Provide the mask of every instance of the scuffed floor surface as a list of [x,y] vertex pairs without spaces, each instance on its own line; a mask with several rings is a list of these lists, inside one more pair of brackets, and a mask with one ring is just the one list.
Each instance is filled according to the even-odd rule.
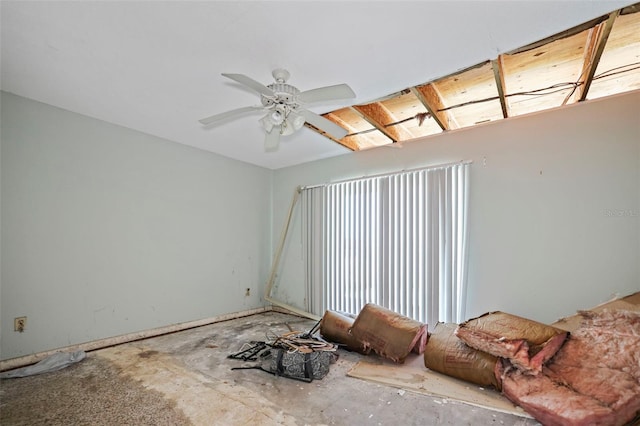
[[3,380],[0,384],[0,425],[152,425],[191,425],[190,421],[176,406],[175,402],[165,398],[160,392],[148,390],[139,382],[121,374],[120,369],[108,361],[95,356],[89,356],[86,360],[65,370],[27,378]]
[[324,425],[509,425],[528,426],[539,425],[534,420],[428,396],[348,377],[346,373],[361,359],[361,355],[340,350],[338,360],[324,379],[308,383],[275,376],[259,370],[231,370],[232,367],[250,366],[256,363],[230,359],[226,356],[237,351],[247,342],[268,340],[268,336],[289,332],[288,326],[298,331],[307,331],[314,325],[314,321],[276,312],[269,312],[121,345],[88,353],[86,360],[63,370],[38,376],[0,381],[0,425]]

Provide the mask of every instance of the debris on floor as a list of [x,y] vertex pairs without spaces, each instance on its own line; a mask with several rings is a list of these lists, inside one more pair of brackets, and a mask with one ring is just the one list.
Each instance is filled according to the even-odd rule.
[[372,351],[381,356],[397,363],[403,363],[408,354],[412,352],[419,354],[423,353],[428,338],[427,325],[373,303],[368,303],[360,311],[357,316],[342,312],[327,310],[320,321],[320,333],[326,340],[337,343],[348,350],[367,355]]
[[513,367],[508,360],[502,360],[500,370],[505,396],[522,407],[544,425],[584,425],[589,424],[626,425],[640,414],[640,312],[617,310],[599,312],[582,312],[583,321],[552,360],[544,366],[541,374],[532,375]]
[[[385,385],[406,390],[418,395],[427,396],[429,401],[436,397],[439,403],[444,399],[462,403],[466,406],[479,407],[483,409],[489,409],[493,412],[506,413],[520,417],[522,423],[514,422],[510,424],[531,424],[524,419],[532,419],[522,408],[516,406],[492,387],[487,387],[483,390],[463,380],[425,368],[422,355],[410,354],[402,365],[385,359],[376,359],[371,356],[362,358],[346,373],[350,377],[360,379],[372,383]],[[489,424],[476,421],[472,421],[467,424]],[[428,343],[425,353],[430,349]]]
[[499,357],[495,374],[505,396],[545,425],[567,425],[600,424],[619,426],[640,418],[640,292],[620,300],[616,300],[587,311],[580,311],[568,320],[560,320],[559,324],[570,326],[571,333],[555,324],[548,326],[500,312],[493,318],[489,318],[493,313],[460,324],[456,330],[456,335],[467,344]]
[[495,371],[498,357],[473,348],[467,345],[454,334],[458,324],[439,322],[429,336],[428,342],[424,352],[424,366],[428,369],[476,384],[483,386],[492,386],[499,390],[501,389],[500,384],[496,377]]
[[408,354],[413,351],[419,354],[423,353],[427,340],[427,325],[372,303],[368,303],[362,309],[356,318],[350,332],[357,341],[362,343],[364,348],[370,348],[379,355],[398,363],[403,363]]
[[490,312],[464,322],[457,327],[455,334],[469,346],[498,357],[508,359],[521,370],[536,374],[541,371],[542,365],[550,359],[563,344],[569,332],[551,326],[504,312]]
[[322,319],[320,325],[320,333],[326,340],[337,343],[344,346],[347,350],[364,354],[368,354],[371,349],[366,347],[363,343],[358,340],[349,332],[355,320],[355,315],[331,310],[327,310]]
[[[373,304],[366,305],[348,328],[350,317],[340,318],[328,310],[323,319],[338,323],[337,327],[325,327],[328,336],[352,350],[360,344],[381,356],[401,365],[411,351],[424,353],[424,368],[458,379],[495,389],[545,425],[605,424],[610,425],[640,424],[640,292],[615,300],[548,325],[504,312],[491,312],[460,324],[438,323],[430,334],[425,325]],[[348,375],[400,386],[407,386],[424,391],[428,383],[418,386],[411,381],[416,375],[410,372],[390,371],[382,374],[392,366],[364,363],[359,363]],[[432,388],[433,395],[442,394]],[[386,380],[382,376],[395,378]]]
[[260,361],[252,366],[235,367],[231,370],[250,369],[259,369],[275,375],[310,382],[317,379],[321,379],[328,374],[331,364],[337,360],[337,346],[324,340],[316,334],[320,321],[312,329],[307,332],[291,331],[282,335],[274,336],[267,342],[252,341],[247,348],[245,344],[239,351],[229,355],[228,358],[246,361]]
[[232,359],[236,359],[246,361],[256,361],[261,354],[263,354],[267,348],[267,343],[260,341],[251,341],[248,346],[245,344],[238,352],[228,355],[228,358]]
[[[411,353],[403,366],[374,356],[364,356],[355,352],[338,351],[340,357],[323,379],[308,383],[253,370],[231,371],[232,367],[259,363],[226,358],[229,354],[239,350],[246,341],[272,341],[271,337],[289,332],[285,325],[290,324],[294,330],[309,330],[316,322],[290,313],[268,311],[253,315],[92,351],[83,362],[57,372],[14,380],[5,380],[0,383],[0,425],[151,425],[298,425],[408,425],[429,423],[430,419],[457,425],[496,424],[503,419],[505,425],[540,426],[532,419],[463,404],[438,404],[404,384],[411,377],[403,373],[400,386],[391,386],[353,378],[346,374],[356,364],[363,361],[384,362],[404,371],[408,367],[407,362],[419,361],[420,356]],[[431,373],[421,365],[416,365],[415,372]],[[407,390],[403,397],[396,393],[399,388]],[[216,343],[217,349],[208,348],[209,343]]]
[[25,377],[35,375],[42,374],[59,370],[81,361],[86,358],[86,353],[80,349],[79,351],[69,352],[57,352],[42,360],[35,364],[13,370],[0,373],[0,379],[15,378]]

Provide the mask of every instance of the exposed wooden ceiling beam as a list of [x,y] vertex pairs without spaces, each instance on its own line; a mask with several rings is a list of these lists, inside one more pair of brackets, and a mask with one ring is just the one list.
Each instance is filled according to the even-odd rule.
[[607,19],[607,15],[604,15],[564,31],[525,46],[505,53],[511,55],[513,55],[535,49],[561,39],[567,38],[580,33],[601,23]]
[[599,24],[590,30],[588,40],[584,52],[584,59],[580,82],[581,84],[578,88],[577,98],[578,102],[586,100],[587,95],[601,57],[614,24],[620,12],[619,10],[611,13],[606,21]]
[[636,13],[640,12],[640,3],[636,3],[625,7],[620,11],[620,15],[623,15]]
[[508,118],[509,114],[505,94],[505,87],[504,72],[502,64],[502,55],[499,55],[497,59],[491,61],[492,66],[496,85],[500,100],[503,118]]
[[360,144],[358,141],[361,136],[346,136],[342,139],[338,140],[328,135],[327,135],[329,138],[342,145],[353,151],[359,151],[360,149]]
[[424,85],[411,88],[412,91],[416,97],[420,100],[437,124],[444,130],[450,130],[458,127],[454,120],[452,120],[449,113],[445,111],[440,111],[445,108],[441,97],[433,83],[429,83]]
[[388,123],[393,123],[397,121],[396,117],[382,104],[378,102],[362,105],[355,105],[351,108],[368,122],[391,139],[393,143],[408,140],[413,138],[412,134],[401,124],[390,126],[388,126]]
[[307,125],[313,130],[333,141],[353,151],[359,151],[360,147],[358,141],[359,136],[351,136],[347,135],[341,139],[337,139],[327,133],[325,133],[316,128],[312,126]]
[[373,144],[365,134],[357,134],[358,130],[350,126],[348,122],[343,120],[338,116],[331,113],[327,113],[322,116],[347,130],[349,134],[341,139],[337,139],[327,133],[325,133],[312,126],[311,128],[328,138],[344,146],[353,151],[357,151],[361,149],[361,146],[371,146]]
[[[492,101],[492,119],[498,118],[494,101],[500,99],[501,111],[504,118],[546,108],[543,102],[520,102],[521,97],[516,98],[512,96],[533,94],[536,90],[528,89],[532,79],[545,81],[545,74],[553,75],[555,67],[570,69],[570,77],[562,79],[570,89],[563,88],[564,93],[559,95],[559,103],[566,96],[564,103],[582,101],[586,99],[607,42],[621,45],[627,57],[616,58],[614,62],[627,61],[626,66],[633,66],[634,53],[625,45],[635,46],[634,26],[627,23],[626,15],[640,13],[640,3],[636,3],[521,48],[502,54],[490,61],[496,86],[495,92],[486,90],[471,100],[453,101],[463,96],[454,96],[454,93],[467,93],[466,89],[473,86],[473,81],[464,80],[460,82],[456,79],[457,74],[464,74],[468,70],[459,71],[454,74],[370,101],[365,105],[344,108],[343,115],[337,113],[334,121],[348,129],[351,121],[350,134],[338,141],[314,128],[318,132],[355,151],[385,144],[389,141],[400,142],[404,140],[403,131],[415,134],[413,119],[432,118],[435,122],[418,130],[424,130],[428,127],[429,134],[437,133],[436,125],[444,131],[455,129],[470,121],[458,107]],[[605,92],[618,93],[634,89],[634,83],[624,83],[625,87],[616,88],[614,79],[609,79],[607,86],[596,84],[600,96]],[[533,63],[542,63],[549,68],[548,72],[536,72]],[[398,120],[394,117],[407,117],[407,111],[422,110],[415,117]],[[512,56],[529,52],[519,63],[512,60]],[[490,75],[484,74],[484,83],[493,86]],[[410,92],[411,104],[400,98]],[[485,67],[489,60],[469,68]],[[550,54],[539,61],[535,58],[544,54]],[[548,49],[540,49],[552,43],[556,44]],[[617,22],[616,29],[612,36],[613,26]],[[425,108],[426,113],[418,102]]]

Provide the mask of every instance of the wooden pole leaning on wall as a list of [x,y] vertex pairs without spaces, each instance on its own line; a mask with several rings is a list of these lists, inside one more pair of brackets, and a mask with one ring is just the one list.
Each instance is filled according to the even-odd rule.
[[272,304],[280,307],[304,317],[316,320],[321,319],[316,315],[312,314],[302,309],[290,305],[272,297],[271,294],[274,283],[276,278],[282,252],[284,247],[295,208],[299,199],[302,187],[298,186],[295,190],[293,195],[288,213],[281,235],[280,240],[275,252],[272,264],[270,275],[266,285],[264,299]]

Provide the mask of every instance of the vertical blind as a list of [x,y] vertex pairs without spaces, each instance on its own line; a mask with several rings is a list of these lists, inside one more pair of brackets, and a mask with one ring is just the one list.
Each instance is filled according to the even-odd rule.
[[464,318],[466,292],[467,220],[469,163],[451,165],[348,181],[303,189],[301,194],[303,243],[307,304],[308,311],[320,316],[328,309],[356,313],[367,303],[375,303],[422,322],[434,324],[438,321],[461,322]]

